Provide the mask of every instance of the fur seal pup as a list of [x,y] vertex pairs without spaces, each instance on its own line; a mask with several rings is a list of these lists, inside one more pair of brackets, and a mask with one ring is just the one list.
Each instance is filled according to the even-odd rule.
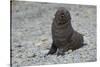
[[71,19],[70,12],[63,7],[60,7],[57,11],[55,15],[55,18],[53,19],[52,28],[52,38],[53,42],[51,47],[47,55],[56,53],[57,51],[57,55],[64,55],[65,51],[66,51],[70,50],[68,49],[75,50],[83,46],[83,38],[82,34],[79,33],[75,31],[72,27],[71,23]]

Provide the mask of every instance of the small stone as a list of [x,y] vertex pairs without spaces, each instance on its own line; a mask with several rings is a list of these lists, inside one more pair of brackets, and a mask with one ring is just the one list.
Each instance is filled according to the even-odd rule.
[[15,47],[21,48],[22,46],[23,45],[18,45]]
[[71,53],[72,51],[73,50],[69,50],[68,53]]
[[35,58],[35,57],[38,55],[34,54],[31,56]]
[[76,16],[79,16],[79,13],[76,13]]

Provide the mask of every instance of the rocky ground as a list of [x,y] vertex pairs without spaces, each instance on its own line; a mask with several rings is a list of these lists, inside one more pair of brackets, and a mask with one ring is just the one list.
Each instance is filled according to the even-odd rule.
[[[81,5],[65,4],[56,4],[44,3],[30,2],[18,1],[14,1],[12,5],[12,33],[11,31],[12,35],[12,63],[13,67],[27,66],[34,65],[39,65],[56,64],[62,64],[73,63],[88,62],[92,62],[97,60],[96,55],[97,50],[96,49],[97,45],[96,47],[96,6],[85,5]],[[44,57],[44,56],[49,50],[52,42],[51,35],[51,26],[52,20],[56,11],[59,7],[64,7],[70,11],[72,19],[72,24],[73,28],[79,32],[84,35],[84,42],[88,44],[85,46],[72,52],[70,49],[64,56],[59,56],[57,57],[55,53],[55,55],[51,55]]]

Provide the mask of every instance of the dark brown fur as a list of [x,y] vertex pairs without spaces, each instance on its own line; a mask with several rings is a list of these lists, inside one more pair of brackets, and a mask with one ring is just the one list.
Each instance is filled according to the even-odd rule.
[[53,54],[57,52],[57,55],[63,55],[65,51],[68,51],[70,49],[74,50],[80,48],[82,45],[83,47],[83,36],[79,33],[75,31],[72,27],[71,22],[71,17],[69,11],[62,7],[58,9],[55,15],[55,17],[52,24],[52,37],[53,41],[50,51],[49,50],[48,54]]

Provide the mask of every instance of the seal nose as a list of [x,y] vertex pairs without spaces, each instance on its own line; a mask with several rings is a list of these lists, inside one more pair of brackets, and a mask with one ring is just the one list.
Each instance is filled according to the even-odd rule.
[[63,18],[64,17],[64,13],[61,13],[61,17]]
[[64,16],[65,15],[61,15],[62,19]]

